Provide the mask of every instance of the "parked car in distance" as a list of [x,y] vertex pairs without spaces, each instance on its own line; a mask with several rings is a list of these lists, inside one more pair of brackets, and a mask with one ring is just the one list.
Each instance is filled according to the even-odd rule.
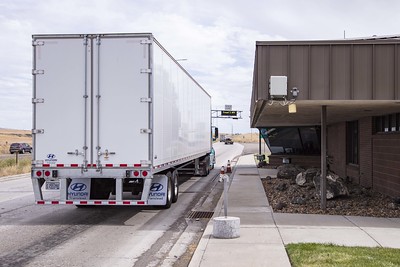
[[19,153],[24,154],[26,152],[32,153],[32,148],[29,144],[25,143],[12,143],[9,150],[11,154],[18,152]]
[[233,144],[233,140],[229,138],[226,138],[225,140],[225,144]]

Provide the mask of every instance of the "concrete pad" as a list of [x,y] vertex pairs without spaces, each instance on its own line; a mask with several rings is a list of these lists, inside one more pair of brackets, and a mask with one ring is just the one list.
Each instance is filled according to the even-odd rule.
[[217,217],[213,218],[213,238],[229,239],[236,238],[240,237],[240,218],[238,217],[226,216],[228,217],[222,216],[224,217]]
[[201,264],[202,267],[241,267],[245,266],[250,267],[276,267],[291,267],[285,248],[282,245],[264,244],[253,243],[252,245],[234,244],[228,244],[222,247],[221,244],[209,244],[204,254]]
[[240,232],[240,237],[233,239],[220,239],[211,237],[208,244],[218,244],[222,247],[228,244],[277,244],[275,245],[282,244],[282,240],[280,236],[279,232],[277,228],[268,228],[250,227],[252,228],[246,227],[241,227]]
[[237,211],[230,209],[228,209],[228,215],[231,216],[239,217],[241,220],[241,227],[244,227],[249,225],[254,226],[261,227],[259,226],[266,227],[275,227],[275,224],[271,213],[261,212],[247,212]]
[[308,226],[331,227],[357,227],[353,223],[348,220],[343,216],[337,215],[324,215],[302,214],[296,214],[278,213],[274,213],[274,218],[276,223],[279,227],[292,226]]
[[279,228],[281,235],[285,245],[291,243],[330,243],[338,245],[351,246],[356,246],[375,247],[380,245],[366,233],[358,228],[313,228],[307,227],[305,228]]
[[369,228],[362,228],[363,230],[375,240],[383,247],[396,248],[400,248],[400,228],[371,228],[367,227]]
[[345,216],[346,218],[356,225],[362,228],[365,227],[370,227],[381,228],[379,227],[386,228],[399,228],[400,230],[400,223],[396,222],[395,221],[388,218],[365,217],[360,216]]

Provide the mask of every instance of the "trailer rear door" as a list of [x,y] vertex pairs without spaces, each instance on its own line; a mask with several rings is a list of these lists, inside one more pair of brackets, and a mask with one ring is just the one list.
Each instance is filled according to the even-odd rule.
[[80,35],[46,36],[34,36],[34,91],[33,95],[34,109],[34,159],[37,163],[82,166],[111,167],[139,164],[149,160],[150,134],[150,122],[149,115],[151,102],[149,84],[151,74],[149,57],[151,44],[148,36],[120,35],[84,36]]
[[34,59],[33,70],[34,90],[33,95],[34,111],[33,131],[34,135],[34,159],[43,164],[82,164],[87,157],[86,149],[88,142],[88,131],[89,123],[88,118],[89,104],[88,93],[90,86],[88,76],[90,65],[87,45],[82,38],[40,38],[34,38]]
[[93,90],[94,134],[93,153],[97,164],[113,166],[123,164],[133,165],[149,160],[149,137],[150,133],[149,114],[150,97],[149,86],[150,69],[149,54],[150,45],[147,38],[139,37],[110,37],[104,36],[97,39],[94,49],[94,64],[93,75],[94,86]]

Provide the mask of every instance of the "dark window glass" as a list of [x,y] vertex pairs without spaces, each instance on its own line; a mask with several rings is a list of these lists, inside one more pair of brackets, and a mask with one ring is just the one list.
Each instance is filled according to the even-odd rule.
[[260,130],[261,134],[268,146],[272,154],[320,154],[320,131],[318,126],[314,127],[284,127],[262,128]]
[[347,163],[354,164],[358,164],[359,162],[358,157],[359,159],[359,136],[358,121],[347,122],[347,134],[346,132],[347,138],[347,157],[346,159]]

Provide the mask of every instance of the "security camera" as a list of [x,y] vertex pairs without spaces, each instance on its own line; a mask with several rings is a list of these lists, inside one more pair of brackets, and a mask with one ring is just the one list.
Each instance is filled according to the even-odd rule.
[[293,87],[291,90],[292,96],[295,100],[297,98],[299,93],[299,89],[297,87]]

